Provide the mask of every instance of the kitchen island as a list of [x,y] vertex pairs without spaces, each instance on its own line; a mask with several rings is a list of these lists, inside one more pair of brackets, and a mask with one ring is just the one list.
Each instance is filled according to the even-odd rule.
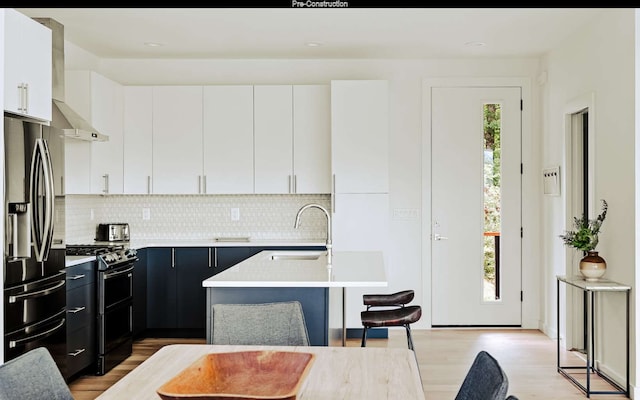
[[214,276],[203,281],[202,285],[207,290],[206,329],[207,342],[211,344],[212,305],[222,303],[242,303],[249,304],[297,300],[301,302],[309,334],[311,345],[339,346],[344,345],[346,337],[345,318],[345,289],[349,287],[384,287],[388,286],[382,252],[365,251],[333,252],[332,264],[327,264],[326,251],[293,250],[289,251],[275,250],[267,250],[259,253]]

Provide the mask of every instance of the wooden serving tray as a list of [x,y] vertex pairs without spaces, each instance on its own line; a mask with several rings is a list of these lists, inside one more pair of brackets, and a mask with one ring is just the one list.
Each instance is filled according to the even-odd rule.
[[212,353],[202,357],[160,387],[157,392],[163,400],[181,400],[185,399],[194,400],[252,400],[259,399],[282,400],[294,400],[315,359],[315,354],[311,353],[280,351],[240,351],[242,352]]

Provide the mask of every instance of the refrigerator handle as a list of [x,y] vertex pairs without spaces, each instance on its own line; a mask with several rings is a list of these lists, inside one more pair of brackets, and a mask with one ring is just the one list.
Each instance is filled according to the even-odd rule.
[[18,230],[18,213],[9,214],[11,223],[7,225],[10,227],[10,235],[11,239],[8,243],[12,244],[12,250],[10,256],[15,258],[18,257],[18,245],[19,241]]
[[[53,236],[54,224],[54,207],[55,203],[54,194],[54,183],[51,162],[47,142],[43,139],[36,139],[31,165],[30,182],[30,199],[32,206],[32,213],[31,224],[34,237],[34,249],[36,257],[36,261],[41,262],[46,260],[50,249]],[[41,184],[44,192],[40,200],[40,188]]]

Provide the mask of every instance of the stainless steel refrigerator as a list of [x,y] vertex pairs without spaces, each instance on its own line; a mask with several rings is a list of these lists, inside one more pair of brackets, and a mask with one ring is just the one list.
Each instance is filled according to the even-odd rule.
[[66,340],[66,291],[64,225],[64,198],[62,186],[62,176],[58,172],[64,169],[64,138],[61,130],[4,115],[5,167],[4,194],[5,219],[4,274],[4,361],[12,359],[36,347],[45,346],[50,351],[61,371],[65,376]]

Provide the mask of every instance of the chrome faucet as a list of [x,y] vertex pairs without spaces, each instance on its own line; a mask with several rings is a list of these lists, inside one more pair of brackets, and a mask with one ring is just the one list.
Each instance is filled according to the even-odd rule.
[[327,209],[320,205],[311,203],[301,207],[297,213],[294,228],[298,229],[301,215],[306,209],[313,208],[317,208],[324,212],[327,222],[327,237],[326,241],[327,255],[327,262],[330,266],[332,263],[332,239],[331,218],[330,214]]

